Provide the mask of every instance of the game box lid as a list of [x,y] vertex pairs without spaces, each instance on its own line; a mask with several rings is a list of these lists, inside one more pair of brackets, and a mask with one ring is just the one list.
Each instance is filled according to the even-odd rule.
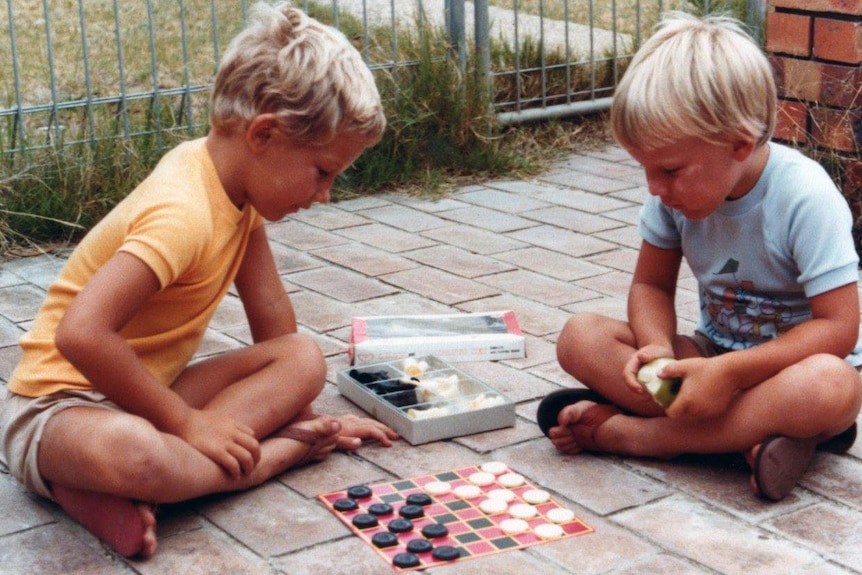
[[449,361],[470,361],[516,359],[526,357],[525,339],[514,312],[510,310],[476,313],[425,315],[353,317],[348,353],[353,365],[364,365],[412,357],[431,355]]

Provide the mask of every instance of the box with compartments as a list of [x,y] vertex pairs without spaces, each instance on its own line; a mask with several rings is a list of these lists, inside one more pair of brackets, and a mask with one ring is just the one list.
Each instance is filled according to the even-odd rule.
[[512,401],[485,383],[435,356],[423,356],[344,369],[337,373],[337,385],[340,393],[350,399],[373,417],[397,431],[405,440],[414,445],[511,426],[515,424],[515,407]]

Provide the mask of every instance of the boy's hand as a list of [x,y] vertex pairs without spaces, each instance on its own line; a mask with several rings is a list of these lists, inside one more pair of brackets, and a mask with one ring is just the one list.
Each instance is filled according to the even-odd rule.
[[393,441],[398,439],[398,434],[392,429],[380,422],[372,419],[350,415],[345,415],[337,417],[341,424],[342,429],[337,442],[337,448],[344,450],[353,450],[358,448],[363,444],[362,439],[375,439],[385,446],[390,447]]
[[[641,367],[649,362],[659,358],[674,358],[673,350],[662,346],[651,344],[639,349],[631,357],[625,365],[623,374],[625,382],[629,390],[637,394],[646,394],[648,393],[638,381],[637,374]],[[670,373],[665,376],[671,377]]]
[[260,459],[260,446],[253,433],[252,429],[228,416],[208,411],[192,409],[180,437],[220,466],[234,479],[251,473]]
[[702,419],[715,418],[725,413],[737,391],[735,383],[730,375],[715,358],[692,358],[677,361],[664,367],[663,376],[683,378],[683,382],[678,395],[666,412],[669,417],[688,417]]

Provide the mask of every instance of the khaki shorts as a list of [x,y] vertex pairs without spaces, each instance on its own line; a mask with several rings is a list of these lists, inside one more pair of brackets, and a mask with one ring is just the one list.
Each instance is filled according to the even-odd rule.
[[708,358],[717,356],[731,351],[718,345],[703,333],[699,331],[695,331],[693,335],[682,335],[695,346],[702,357]]
[[69,390],[45,396],[33,398],[18,395],[8,391],[3,385],[0,389],[0,459],[8,468],[11,474],[29,490],[44,497],[52,499],[50,489],[40,475],[38,467],[38,451],[42,435],[49,419],[61,411],[71,407],[89,407],[120,411],[121,408],[96,391]]

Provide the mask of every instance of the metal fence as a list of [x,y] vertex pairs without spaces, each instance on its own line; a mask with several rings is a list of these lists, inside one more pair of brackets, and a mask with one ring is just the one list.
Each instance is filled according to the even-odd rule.
[[[199,133],[206,129],[208,100],[219,56],[227,42],[244,26],[252,1],[244,0],[8,0],[0,20],[0,151],[12,152],[79,142],[149,137],[161,148],[164,139]],[[628,59],[664,9],[729,9],[749,22],[756,34],[761,17],[761,0],[668,1],[654,0],[378,0],[308,0],[294,2],[301,8],[331,9],[333,24],[339,28],[348,20],[361,26],[361,33],[352,34],[373,70],[391,70],[407,64],[399,55],[399,29],[438,26],[445,30],[462,65],[471,60],[489,85],[490,106],[503,124],[589,112],[608,106],[616,81]],[[388,30],[388,50],[371,52],[371,29],[377,35]]]

